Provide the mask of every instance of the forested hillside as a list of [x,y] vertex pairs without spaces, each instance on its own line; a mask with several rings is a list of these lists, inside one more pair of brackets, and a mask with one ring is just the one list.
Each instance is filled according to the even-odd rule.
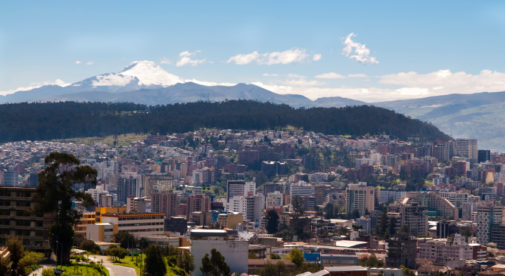
[[219,103],[202,102],[157,106],[148,106],[126,103],[81,103],[71,102],[49,103],[25,103],[0,105],[0,142],[23,140],[41,140],[95,136],[129,133],[160,133],[183,132],[203,128],[248,129],[268,129],[291,126],[328,134],[363,135],[386,134],[402,139],[410,137],[418,137],[422,140],[448,139],[449,137],[430,124],[419,121],[385,109],[369,106],[364,106],[337,108],[324,108],[296,109],[286,105],[280,105],[250,101],[227,101]]

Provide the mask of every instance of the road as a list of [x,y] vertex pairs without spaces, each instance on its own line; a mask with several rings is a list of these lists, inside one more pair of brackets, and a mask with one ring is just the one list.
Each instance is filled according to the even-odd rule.
[[110,276],[137,276],[136,272],[134,268],[127,267],[113,264],[110,260],[108,256],[99,256],[95,255],[93,256],[89,256],[89,259],[95,261],[93,262],[99,263],[101,259],[102,260],[104,265],[109,271]]

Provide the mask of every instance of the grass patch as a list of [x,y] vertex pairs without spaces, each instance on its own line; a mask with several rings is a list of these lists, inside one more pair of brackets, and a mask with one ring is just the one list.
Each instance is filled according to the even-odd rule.
[[83,275],[90,276],[109,276],[109,272],[108,271],[104,266],[97,264],[83,264],[73,263],[70,265],[60,266],[58,267],[64,270],[62,276],[79,276]]
[[[119,261],[120,262],[113,262],[113,264],[128,267],[134,268],[136,271],[137,275],[140,275],[141,267],[140,267],[143,261],[145,261],[145,254],[141,254],[138,256],[127,256]],[[168,265],[166,258],[164,258],[167,271],[166,276],[175,276],[186,275],[186,273],[180,268],[176,266],[172,266]]]
[[142,263],[145,259],[145,254],[139,254],[139,256],[127,256],[119,261],[120,262],[113,262],[113,264],[118,265],[134,268],[136,271],[137,275],[140,275],[140,267]]

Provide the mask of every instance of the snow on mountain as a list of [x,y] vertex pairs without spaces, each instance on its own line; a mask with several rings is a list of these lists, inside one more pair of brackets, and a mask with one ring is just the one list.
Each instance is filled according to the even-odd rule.
[[56,86],[65,87],[71,84],[67,83],[60,79],[56,79],[54,82],[48,81],[38,83],[34,83],[24,87],[17,87],[19,88],[4,91],[0,91],[0,96],[4,96],[18,92],[27,91],[46,86]]
[[159,87],[164,87],[171,86],[178,83],[182,83],[184,81],[177,76],[169,73],[152,61],[142,60],[144,61],[135,61],[126,67],[121,71],[117,73],[110,73],[98,75],[73,84],[74,87],[81,87],[95,90],[97,89],[109,91],[121,91],[138,89],[143,88],[148,88],[152,86]]
[[169,73],[168,73],[153,61],[147,61],[136,61],[131,64],[124,69],[118,74],[125,76],[129,76],[138,78],[138,85],[143,85],[148,86],[153,85],[166,86],[170,86],[184,81],[177,76]]

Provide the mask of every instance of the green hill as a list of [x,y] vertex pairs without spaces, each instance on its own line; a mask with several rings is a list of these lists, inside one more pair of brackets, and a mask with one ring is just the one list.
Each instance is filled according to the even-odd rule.
[[81,103],[71,102],[49,103],[24,103],[0,105],[0,142],[23,140],[42,140],[97,136],[130,133],[161,133],[184,132],[202,128],[239,129],[271,129],[288,126],[293,126],[304,129],[329,134],[338,134],[355,136],[385,134],[402,139],[417,137],[425,141],[432,141],[436,139],[448,139],[449,137],[430,124],[381,108],[370,106],[363,106],[336,108],[322,108],[296,109],[289,106],[251,101],[227,101],[219,103],[202,102],[156,106],[149,106],[126,103]]

